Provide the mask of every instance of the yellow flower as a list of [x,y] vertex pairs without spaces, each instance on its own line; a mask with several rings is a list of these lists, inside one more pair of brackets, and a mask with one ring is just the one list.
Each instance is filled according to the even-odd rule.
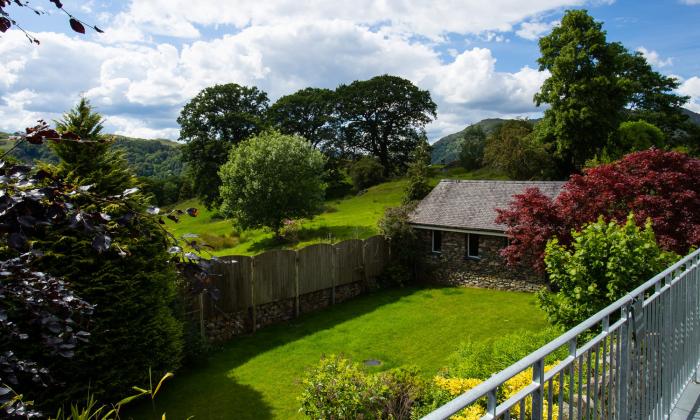
[[461,394],[477,386],[483,382],[482,380],[471,378],[447,378],[440,376],[436,376],[434,379],[435,384],[439,387],[449,392],[451,395],[456,396]]
[[477,404],[473,404],[450,418],[452,420],[478,420],[482,418],[485,414],[485,409]]

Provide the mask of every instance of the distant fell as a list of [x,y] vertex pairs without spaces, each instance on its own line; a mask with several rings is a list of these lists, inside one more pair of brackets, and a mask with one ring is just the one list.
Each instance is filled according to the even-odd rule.
[[[129,164],[137,176],[142,177],[164,178],[181,175],[183,169],[183,164],[180,158],[180,144],[164,139],[145,139],[114,135],[115,141],[113,147],[123,150]],[[46,144],[38,145],[33,145],[25,143],[15,149],[10,155],[15,158],[28,163],[34,163],[40,161],[51,163],[58,163],[58,158]],[[14,145],[14,141],[7,138],[11,134],[0,132],[0,150],[7,150]]]
[[[488,118],[480,121],[466,127],[462,130],[456,133],[450,134],[433,143],[432,148],[431,162],[434,164],[448,164],[459,160],[460,151],[465,133],[470,127],[476,126],[480,126],[488,136],[501,123],[508,121],[508,119],[492,118]],[[700,126],[700,114],[682,107],[682,113],[688,116],[690,121]],[[536,123],[539,119],[530,120]]]
[[462,130],[456,133],[451,134],[444,137],[432,144],[432,149],[431,160],[433,164],[447,164],[459,160],[459,156],[463,140],[465,133],[470,127],[479,126],[487,135],[494,131],[497,126],[508,120],[497,118],[488,118],[480,121],[466,127]]

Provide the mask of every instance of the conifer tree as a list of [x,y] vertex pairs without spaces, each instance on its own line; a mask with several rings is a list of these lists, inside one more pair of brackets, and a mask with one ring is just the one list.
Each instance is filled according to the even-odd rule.
[[431,190],[429,182],[430,146],[424,137],[419,143],[412,154],[412,161],[409,166],[407,173],[409,177],[408,183],[404,192],[404,204],[424,198]]
[[62,119],[56,122],[56,130],[60,133],[73,133],[80,137],[80,141],[70,141],[52,142],[51,147],[61,160],[57,167],[65,181],[77,185],[92,185],[93,191],[107,195],[116,195],[122,193],[125,189],[133,187],[137,184],[136,178],[131,171],[122,151],[112,148],[113,141],[103,134],[103,120],[101,115],[95,111],[87,99],[83,97],[74,108],[63,114]]

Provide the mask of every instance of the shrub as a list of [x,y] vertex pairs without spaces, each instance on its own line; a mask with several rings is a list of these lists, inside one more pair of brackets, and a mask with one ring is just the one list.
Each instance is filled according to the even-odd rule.
[[299,399],[301,403],[301,412],[313,419],[340,419],[377,418],[381,412],[386,387],[380,385],[375,376],[368,375],[362,371],[359,365],[339,356],[332,355],[328,357],[323,357],[317,365],[308,371],[302,382],[303,391]]
[[356,191],[360,191],[372,186],[376,185],[384,181],[384,168],[379,161],[371,157],[365,156],[353,163],[349,169],[349,174],[353,182],[353,185]]
[[546,247],[545,258],[546,269],[551,281],[559,290],[554,294],[543,290],[538,295],[539,304],[547,314],[551,322],[568,329],[588,318],[646,281],[677,259],[676,254],[665,252],[657,245],[654,233],[649,221],[642,230],[635,224],[634,217],[631,213],[623,227],[614,222],[606,222],[601,218],[596,222],[585,226],[582,231],[573,233],[573,241],[570,247],[561,245],[556,238],[550,240]]
[[423,398],[428,385],[422,378],[419,371],[416,367],[401,367],[378,374],[379,389],[385,390],[385,395],[383,401],[382,418],[393,419],[406,419],[410,418],[414,405]]
[[484,160],[487,165],[502,171],[512,179],[520,180],[537,179],[545,179],[550,176],[553,171],[553,161],[542,145],[534,139],[532,123],[526,120],[512,120],[502,124],[488,137],[484,150]]
[[407,173],[409,178],[404,193],[403,200],[404,204],[423,199],[431,190],[429,182],[430,147],[425,140],[420,142],[412,154],[412,161],[409,166]]
[[[524,330],[502,336],[490,341],[475,342],[470,340],[461,344],[455,353],[448,358],[448,365],[443,373],[449,377],[485,379],[502,370],[541,347],[561,334],[560,330],[554,327],[550,327],[539,331],[530,331]],[[567,356],[566,349],[561,348],[546,360],[550,363],[555,360],[561,360]]]
[[323,357],[318,365],[309,370],[302,382],[303,391],[299,399],[302,406],[300,411],[312,419],[393,419],[397,420],[410,418],[414,407],[418,406],[429,386],[421,377],[417,367],[402,367],[375,374],[367,374],[358,364],[340,356]]
[[629,154],[619,161],[585,170],[582,175],[575,175],[566,183],[558,197],[553,200],[545,196],[538,189],[530,189],[522,194],[514,196],[509,208],[497,210],[499,214],[495,222],[507,225],[506,232],[510,240],[509,245],[502,252],[509,265],[528,264],[540,272],[544,272],[544,251],[548,240],[556,236],[562,245],[570,244],[572,231],[579,230],[587,223],[594,222],[601,216],[608,220],[624,223],[630,211],[634,212],[637,224],[643,225],[647,219],[651,219],[652,227],[661,248],[679,253],[686,253],[691,247],[700,245],[700,160],[680,153],[648,150]]
[[413,228],[408,224],[408,217],[415,207],[415,203],[396,207],[385,209],[385,213],[378,223],[378,227],[381,234],[390,241],[392,260],[388,266],[383,276],[383,280],[389,285],[396,285],[401,286],[416,279],[418,273],[423,267],[418,266],[421,244],[417,237]]

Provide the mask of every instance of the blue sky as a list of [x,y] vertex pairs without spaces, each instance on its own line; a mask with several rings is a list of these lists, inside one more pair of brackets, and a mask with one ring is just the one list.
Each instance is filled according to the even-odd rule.
[[427,127],[431,141],[486,117],[535,117],[543,112],[532,104],[532,97],[548,74],[537,71],[537,38],[552,29],[567,8],[585,8],[603,24],[609,40],[622,42],[628,49],[642,51],[657,71],[677,77],[682,83],[680,93],[691,96],[690,109],[700,111],[700,0],[635,1],[580,0],[400,1],[277,0],[228,2],[192,0],[89,1],[63,0],[66,10],[105,30],[105,34],[78,35],[70,31],[67,20],[48,0],[31,0],[32,5],[48,11],[42,17],[12,5],[8,10],[18,22],[43,42],[32,47],[18,30],[12,30],[0,36],[0,131],[18,131],[40,118],[53,120],[85,94],[105,116],[108,131],[147,138],[178,138],[177,116],[182,106],[202,88],[218,83],[237,83],[256,86],[268,92],[272,100],[307,86],[329,87],[385,73],[406,77],[431,93],[438,106],[438,119]]

